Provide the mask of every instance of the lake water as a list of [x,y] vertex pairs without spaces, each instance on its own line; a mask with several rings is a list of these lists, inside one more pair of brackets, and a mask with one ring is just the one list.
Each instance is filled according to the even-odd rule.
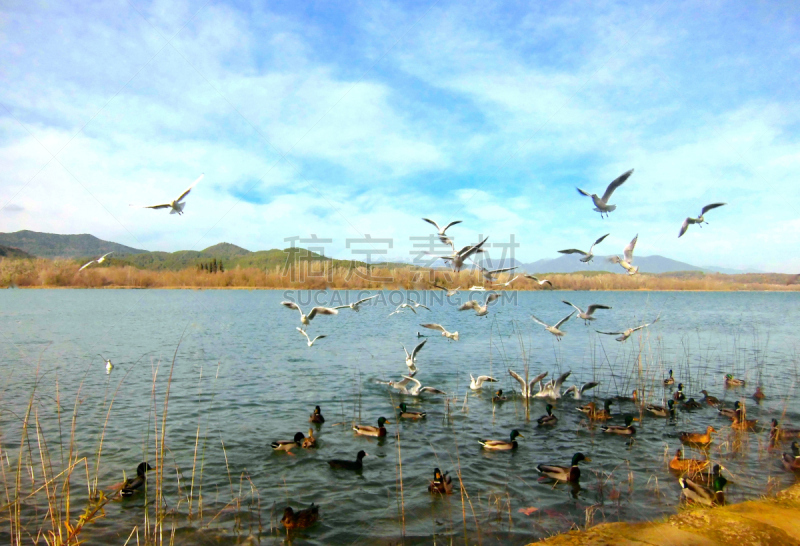
[[[308,334],[328,336],[309,348],[297,330],[299,314],[279,305],[289,295],[307,311],[309,302],[343,304],[372,293],[328,292],[145,290],[5,290],[0,293],[0,342],[2,393],[0,420],[7,486],[13,487],[21,434],[21,420],[39,375],[34,405],[53,466],[59,472],[68,455],[71,420],[77,395],[76,450],[87,459],[92,479],[109,403],[113,399],[97,475],[101,489],[132,475],[141,460],[155,461],[155,429],[161,422],[171,362],[175,354],[167,418],[164,498],[171,513],[165,525],[179,544],[280,543],[287,535],[276,527],[285,506],[320,505],[321,522],[293,536],[295,543],[324,544],[428,543],[468,535],[471,542],[521,544],[591,522],[650,519],[677,512],[680,490],[667,465],[682,430],[703,431],[709,423],[719,430],[709,456],[725,468],[730,503],[781,489],[796,480],[780,466],[780,450],[767,450],[767,430],[772,416],[800,427],[797,385],[800,293],[578,292],[509,292],[482,318],[456,308],[466,291],[446,303],[430,292],[409,293],[432,308],[387,316],[406,294],[381,292],[376,304],[313,319]],[[491,390],[520,391],[507,368],[523,373],[527,362],[529,373],[573,371],[566,384],[601,381],[592,393],[599,399],[644,389],[649,402],[664,403],[661,382],[671,367],[690,397],[704,388],[730,405],[744,396],[748,415],[764,426],[761,432],[735,434],[713,408],[678,414],[677,423],[645,416],[633,443],[627,437],[607,436],[586,424],[571,397],[556,403],[557,426],[545,430],[535,425],[546,403],[515,398],[497,407],[491,403]],[[123,543],[137,525],[142,538],[149,494],[105,506],[105,517],[90,524],[81,535],[92,543]],[[450,396],[402,397],[375,380],[398,379],[407,372],[402,345],[410,349],[418,342],[417,331],[431,336],[417,358],[419,381],[446,391]],[[577,450],[594,459],[582,465],[581,491],[537,481],[537,463],[567,464]],[[609,305],[590,327],[573,318],[563,328],[568,334],[559,342],[530,319],[531,312],[552,325],[571,311],[562,298],[583,307],[594,302]],[[321,406],[327,422],[316,431],[319,449],[274,454],[268,444],[309,430],[308,417],[316,404]],[[426,491],[435,466],[462,477],[452,496],[438,499]],[[506,439],[513,427],[524,435],[516,452],[487,453],[480,448],[479,438]],[[381,415],[391,419],[388,438],[381,440],[354,436],[351,423],[374,424]],[[329,470],[328,458],[353,458],[361,448],[368,453],[362,474]],[[86,470],[80,465],[73,476],[73,519],[87,503]],[[47,508],[41,495],[24,503],[28,532],[35,534]],[[659,322],[622,343],[593,330],[620,331],[660,316]],[[425,421],[396,423],[393,407],[402,401],[429,414]],[[493,374],[500,382],[468,395],[469,374]],[[433,321],[461,334],[459,342],[450,342],[418,324]],[[42,485],[40,465],[21,479],[25,494]],[[726,372],[748,379],[745,389],[724,390],[723,381]],[[768,397],[760,406],[749,399],[759,381]],[[115,367],[108,376],[99,354],[111,359]],[[636,411],[632,405],[612,406],[613,413]],[[34,462],[39,460],[38,444],[32,431]],[[10,532],[7,521],[0,529],[1,539]],[[198,492],[202,493],[202,517],[198,513]],[[536,507],[529,516],[519,510]]]

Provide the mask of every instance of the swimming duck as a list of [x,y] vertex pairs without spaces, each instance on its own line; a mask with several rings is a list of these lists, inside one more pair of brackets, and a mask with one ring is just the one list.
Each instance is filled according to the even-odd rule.
[[682,443],[706,447],[712,442],[711,433],[717,431],[712,426],[708,426],[705,433],[699,433],[681,432],[679,436]]
[[734,378],[733,374],[726,374],[725,379],[725,386],[729,388],[745,386],[746,383],[745,380]]
[[302,442],[301,447],[307,449],[316,447],[316,439],[313,435],[313,431],[310,427],[308,431],[308,436],[303,439]]
[[626,415],[624,419],[625,419],[625,426],[617,425],[602,426],[601,430],[605,433],[624,435],[632,435],[636,434],[636,429],[632,425],[633,420],[639,420],[630,415]]
[[629,397],[620,395],[616,396],[616,400],[620,402],[627,402],[638,403],[638,394],[637,390],[633,390],[631,396]]
[[294,440],[288,441],[276,441],[271,444],[272,449],[276,451],[284,451],[288,452],[295,447],[300,446],[303,441],[305,437],[302,432],[295,433]]
[[498,440],[480,440],[479,442],[483,447],[484,449],[491,450],[512,450],[517,448],[518,446],[516,439],[518,437],[522,438],[523,436],[515,429],[510,432],[510,441]]
[[567,482],[578,482],[580,477],[580,469],[577,464],[582,461],[591,462],[590,458],[586,457],[581,453],[575,453],[572,459],[571,466],[569,467],[541,464],[537,466],[537,470],[544,476],[558,481]]
[[612,417],[610,409],[611,404],[613,403],[613,399],[607,399],[604,403],[604,409],[600,410],[596,410],[588,414],[591,421],[601,421],[610,420]]
[[669,386],[674,384],[675,382],[673,375],[673,371],[671,368],[669,371],[669,377],[663,380],[663,385],[665,386]]
[[353,429],[357,434],[366,436],[379,437],[385,437],[387,433],[387,429],[383,426],[387,423],[392,424],[388,420],[381,416],[378,420],[378,426],[358,425],[354,425]]
[[714,406],[718,406],[720,402],[718,398],[709,395],[707,391],[708,390],[701,390],[700,393],[704,395],[704,397],[702,401],[708,405]]
[[735,401],[733,409],[727,408],[723,408],[719,409],[719,414],[723,416],[727,417],[733,420],[736,416],[736,414],[739,410],[741,406],[740,401]]
[[681,403],[680,406],[681,410],[686,411],[691,411],[695,410],[702,409],[703,406],[693,398],[690,397],[689,399]]
[[325,421],[324,417],[322,416],[320,406],[315,406],[314,412],[310,415],[309,420],[310,422],[318,424],[323,424]]
[[360,450],[357,455],[357,459],[353,461],[337,459],[329,460],[328,463],[332,469],[341,469],[357,471],[361,471],[363,467],[363,458],[367,456],[367,453],[362,450]]
[[789,471],[796,471],[800,470],[800,446],[797,441],[791,443],[792,454],[784,453],[782,459],[784,467]]
[[684,387],[682,383],[678,383],[677,391],[673,394],[673,400],[677,401],[681,401],[685,400],[685,395],[683,392],[683,387]]
[[678,448],[674,457],[669,463],[669,469],[683,473],[694,474],[703,470],[708,466],[709,460],[688,459],[683,458],[683,448]]
[[408,411],[406,403],[401,403],[398,407],[400,410],[399,416],[400,418],[416,420],[424,418],[428,415],[424,412],[420,412]]
[[550,404],[546,404],[546,414],[537,419],[538,426],[551,426],[556,424],[558,420],[556,416],[552,414],[553,406]]
[[739,408],[736,412],[731,427],[736,430],[751,430],[755,428],[757,424],[757,420],[747,420],[744,412],[744,408]]
[[120,489],[120,495],[123,497],[130,497],[146,483],[146,472],[154,469],[146,462],[142,462],[137,467],[137,474],[135,478],[126,478]]
[[443,474],[440,472],[439,468],[434,468],[434,476],[433,480],[429,482],[428,491],[431,493],[448,494],[452,494],[453,486],[451,478],[447,472]]
[[502,389],[499,389],[495,394],[492,399],[493,404],[494,403],[499,403],[503,402],[507,400],[507,397],[503,395],[503,393]]
[[757,403],[760,403],[766,396],[763,391],[761,387],[762,386],[757,386],[756,390],[752,397]]
[[770,437],[771,441],[775,442],[795,438],[800,438],[800,429],[780,427],[777,419],[773,418],[771,422]]
[[319,518],[319,507],[312,503],[310,507],[296,512],[290,507],[286,507],[281,522],[287,530],[298,529],[302,529],[312,526]]
[[724,495],[723,490],[728,481],[721,475],[719,465],[714,465],[710,482],[711,488],[689,478],[683,477],[679,478],[679,483],[682,489],[682,495],[687,501],[699,503],[711,506],[724,504]]
[[667,408],[660,406],[651,404],[646,406],[645,409],[657,417],[675,417],[674,401],[670,399],[667,403]]

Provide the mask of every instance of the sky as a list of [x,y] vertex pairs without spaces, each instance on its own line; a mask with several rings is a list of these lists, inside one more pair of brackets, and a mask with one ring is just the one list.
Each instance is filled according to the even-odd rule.
[[[464,221],[448,231],[459,248],[488,235],[490,243],[518,242],[514,257],[524,262],[557,257],[559,248],[588,248],[599,235],[611,233],[595,253],[616,254],[638,233],[638,255],[660,255],[696,265],[795,273],[800,271],[800,6],[793,2],[460,2],[434,1],[390,2],[100,1],[88,3],[11,0],[0,5],[0,231],[30,230],[55,233],[83,233],[146,250],[199,250],[225,240],[251,250],[287,247],[292,237],[329,239],[324,252],[338,258],[365,258],[353,251],[375,250],[374,258],[413,258],[431,229],[421,218]],[[635,173],[610,199],[618,208],[603,220],[576,186],[600,195],[611,180],[632,167]],[[202,173],[206,175],[190,194],[183,216],[138,207],[172,200]],[[709,224],[677,237],[683,219],[713,201],[728,204],[706,215]]]

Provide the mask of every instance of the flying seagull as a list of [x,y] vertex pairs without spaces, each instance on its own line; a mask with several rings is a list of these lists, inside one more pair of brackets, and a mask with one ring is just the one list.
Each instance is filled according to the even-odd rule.
[[492,284],[496,284],[505,287],[509,287],[514,281],[520,277],[520,275],[517,275],[505,283],[502,283],[496,282]]
[[497,293],[492,292],[486,295],[483,307],[477,301],[473,300],[469,300],[459,307],[460,311],[470,310],[471,309],[475,311],[477,316],[484,316],[488,314],[488,305],[500,297]]
[[510,375],[520,383],[521,387],[521,394],[524,398],[528,398],[532,397],[532,389],[535,384],[540,382],[547,376],[548,372],[544,372],[535,377],[528,382],[526,382],[520,375],[513,371],[514,370],[508,369]]
[[497,382],[498,380],[490,376],[482,375],[476,378],[470,373],[470,377],[471,381],[470,384],[470,389],[476,391],[481,390],[484,382]]
[[182,202],[188,195],[195,185],[203,179],[204,174],[201,174],[178,198],[168,203],[141,207],[144,208],[157,209],[170,208],[170,214],[177,214],[181,215],[185,206],[185,202]]
[[615,339],[620,342],[624,342],[635,332],[658,322],[659,318],[658,316],[652,323],[644,324],[634,328],[630,328],[622,332],[605,332],[597,331],[598,333],[608,335],[616,335],[621,336]]
[[368,297],[352,303],[346,305],[334,307],[336,310],[340,309],[349,308],[356,312],[359,312],[359,306],[363,303],[374,298],[378,297],[378,295],[374,295],[369,297]]
[[452,289],[449,289],[445,287],[435,283],[430,283],[432,286],[438,289],[442,290],[446,292],[446,297],[450,297],[458,293],[460,286]]
[[725,203],[714,203],[705,206],[702,208],[701,213],[697,218],[687,217],[683,223],[679,234],[679,238],[685,234],[688,229],[689,225],[694,224],[698,224],[701,228],[703,223],[707,223],[704,218],[705,213],[713,209],[727,204]]
[[434,330],[442,331],[442,336],[447,338],[450,340],[458,341],[459,337],[459,333],[457,331],[452,333],[446,330],[442,325],[434,323],[429,323],[425,324],[421,324],[422,327]]
[[634,275],[638,272],[639,268],[638,266],[634,267],[632,264],[633,260],[633,252],[638,239],[638,233],[631,242],[625,247],[623,254],[624,258],[620,258],[619,256],[611,256],[609,259],[610,262],[618,264],[626,270],[629,275]]
[[577,310],[578,314],[578,318],[583,319],[587,325],[588,321],[595,320],[595,318],[593,315],[594,311],[598,309],[611,309],[611,307],[603,305],[595,304],[590,305],[585,312],[575,305],[563,299],[562,302],[573,307]]
[[325,335],[320,335],[316,336],[313,340],[309,338],[308,334],[304,330],[299,327],[296,327],[296,330],[299,332],[306,338],[308,347],[312,347],[315,342],[319,339],[325,338],[327,336]]
[[429,311],[431,310],[426,306],[417,302],[413,302],[408,303],[408,302],[400,304],[393,312],[388,315],[389,316],[400,313],[405,309],[409,309],[417,315],[416,308],[423,308]]
[[490,282],[495,282],[495,276],[503,272],[512,271],[518,267],[501,268],[493,270],[489,270],[481,266],[478,266],[480,269],[484,278],[485,279]]
[[541,325],[549,332],[556,336],[556,339],[560,341],[560,337],[564,336],[566,332],[559,330],[559,327],[569,320],[575,313],[574,311],[562,319],[553,326],[548,325],[536,317],[532,315],[530,316],[533,320]]
[[633,168],[621,175],[609,184],[602,197],[599,197],[595,194],[591,194],[579,188],[576,188],[580,194],[591,197],[596,208],[592,210],[600,212],[602,218],[604,213],[608,217],[608,213],[616,209],[616,205],[609,205],[608,202],[613,192],[629,178],[633,172]]
[[483,252],[482,247],[488,239],[488,235],[484,240],[474,245],[469,245],[464,247],[459,251],[447,256],[436,256],[438,258],[450,263],[450,264],[455,272],[460,271],[463,266],[465,261],[474,254],[479,252]]
[[95,263],[99,264],[104,262],[107,256],[108,256],[113,253],[113,251],[104,255],[97,259],[93,260],[90,261],[83,265],[79,270],[79,272],[88,267],[92,264]]
[[553,286],[550,280],[544,279],[540,280],[535,276],[527,274],[524,274],[525,278],[531,279],[535,281],[541,286],[545,284],[549,285],[552,289]]
[[564,254],[573,254],[578,253],[584,256],[579,260],[582,262],[587,263],[592,261],[594,257],[593,252],[593,248],[598,244],[604,240],[609,234],[605,234],[599,238],[593,243],[588,252],[583,251],[578,249],[570,249],[560,250],[557,252]]
[[427,341],[427,339],[417,345],[410,354],[409,354],[404,345],[403,344],[403,348],[405,353],[405,361],[408,368],[413,376],[417,371],[415,363],[417,354],[425,344]]
[[438,232],[438,236],[441,242],[453,246],[453,242],[450,238],[445,235],[446,230],[452,226],[458,224],[462,222],[461,220],[454,221],[447,224],[444,228],[440,228],[438,224],[432,220],[425,218],[421,218],[425,221],[435,226]]
[[312,319],[318,314],[323,315],[335,315],[339,313],[336,309],[323,307],[316,307],[312,308],[308,315],[303,314],[302,310],[296,303],[288,301],[282,301],[281,304],[288,308],[297,310],[300,314],[300,320],[303,325],[307,327]]

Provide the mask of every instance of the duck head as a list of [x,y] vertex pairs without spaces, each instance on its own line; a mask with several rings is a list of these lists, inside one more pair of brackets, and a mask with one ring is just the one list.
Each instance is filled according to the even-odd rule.
[[294,437],[294,442],[298,444],[299,444],[303,441],[305,437],[303,433],[301,432],[297,432]]
[[572,462],[572,466],[577,466],[579,462],[583,461],[590,462],[591,462],[591,458],[586,457],[583,453],[579,452],[573,455]]
[[379,428],[383,428],[385,424],[389,423],[390,424],[392,423],[386,419],[387,418],[381,417],[378,420],[378,424]]
[[147,471],[153,470],[153,468],[146,462],[141,462],[137,467],[137,476],[142,477],[144,477]]
[[522,438],[525,436],[522,436],[520,432],[516,429],[513,429],[510,434],[510,438],[512,442],[518,437]]

